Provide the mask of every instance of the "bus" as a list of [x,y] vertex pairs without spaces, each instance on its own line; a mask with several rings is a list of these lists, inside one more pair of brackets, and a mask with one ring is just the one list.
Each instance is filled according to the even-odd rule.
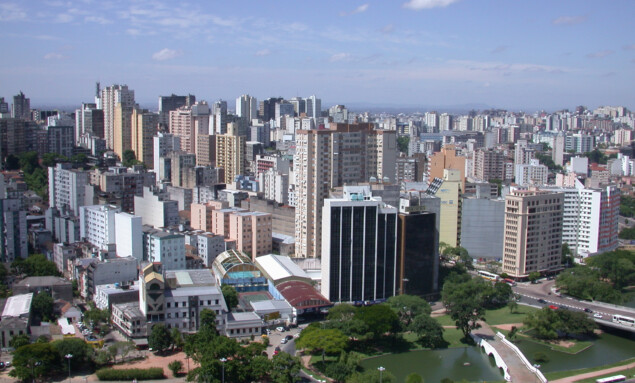
[[613,315],[613,317],[612,322],[632,327],[635,327],[635,319],[631,317],[624,316],[618,315]]
[[622,375],[614,375],[616,376],[612,376],[604,378],[596,379],[596,383],[606,383],[621,382],[626,380],[626,376]]
[[480,270],[477,272],[479,276],[485,279],[493,281],[497,281],[499,280],[499,276],[493,273],[485,271]]
[[516,282],[512,279],[508,278],[504,278],[506,279],[503,279],[503,283],[504,282],[513,287],[516,286]]

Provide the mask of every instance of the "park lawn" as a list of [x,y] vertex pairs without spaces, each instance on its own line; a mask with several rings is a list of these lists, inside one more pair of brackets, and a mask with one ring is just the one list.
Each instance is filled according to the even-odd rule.
[[[451,348],[464,347],[469,346],[461,341],[463,338],[463,334],[461,330],[454,328],[445,328],[443,334],[444,339],[448,344],[447,348]],[[411,332],[402,333],[403,338],[407,341],[413,344],[414,348],[411,350],[420,350],[424,349],[417,342],[418,338],[417,334]]]
[[456,324],[454,320],[448,315],[441,315],[443,316],[433,317],[433,318],[437,320],[442,326],[455,326]]
[[504,307],[499,309],[491,310],[486,310],[485,317],[487,323],[491,326],[505,324],[522,323],[526,315],[530,313],[539,310],[532,307],[522,305],[518,305],[514,312],[515,313],[510,313],[509,307]]
[[[614,367],[626,365],[635,361],[635,357],[611,364],[589,368],[574,370],[545,373],[545,377],[550,381],[572,376],[580,375],[585,373],[598,371]],[[624,373],[618,372],[606,376],[620,375]],[[593,382],[599,378],[593,378]]]
[[[567,347],[555,344],[551,342],[541,340],[533,337],[527,334],[522,332],[522,327],[518,327],[520,331],[516,335],[516,340],[524,341],[524,340],[540,344],[548,347],[555,351],[557,351],[569,354],[576,354],[594,345],[592,341],[584,341],[573,339],[567,339],[564,341],[573,343],[571,346]],[[508,330],[498,328],[494,326],[497,331],[508,337],[510,331]]]

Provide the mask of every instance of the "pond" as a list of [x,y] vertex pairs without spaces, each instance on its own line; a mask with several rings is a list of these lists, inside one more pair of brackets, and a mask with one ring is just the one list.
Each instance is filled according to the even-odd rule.
[[488,357],[479,347],[464,347],[439,350],[423,350],[397,354],[390,354],[364,360],[360,363],[366,370],[375,369],[381,366],[396,377],[397,382],[403,382],[409,374],[416,373],[422,376],[425,382],[439,382],[446,377],[456,381],[464,379],[471,381],[504,381],[503,374],[496,366],[493,358]]
[[617,362],[630,358],[635,357],[635,337],[634,333],[622,332],[618,330],[608,330],[597,338],[589,348],[574,355],[552,350],[550,347],[527,340],[522,340],[516,344],[525,355],[530,362],[534,362],[534,353],[541,352],[547,355],[549,361],[541,363],[541,371],[546,372],[564,371],[585,368],[590,368]]

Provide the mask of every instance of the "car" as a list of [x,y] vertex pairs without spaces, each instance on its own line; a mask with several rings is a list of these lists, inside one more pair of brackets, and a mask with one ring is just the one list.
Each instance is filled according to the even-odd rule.
[[539,300],[538,298],[538,303],[539,303],[543,304],[547,302],[543,299],[541,297]]
[[560,308],[556,305],[549,305],[549,308],[553,310],[556,310]]
[[293,339],[294,336],[292,335],[286,335],[284,339],[288,340],[286,341]]
[[284,327],[280,326],[281,327],[277,327],[276,330],[280,332],[281,332],[285,331]]
[[5,367],[11,367],[12,364],[11,361],[5,361],[7,362],[3,362],[5,363]]
[[603,316],[599,313],[595,313],[593,316],[593,317],[601,319]]
[[288,341],[288,339],[284,338],[281,340],[281,344],[286,344]]
[[594,311],[588,308],[584,308],[584,312],[591,313]]
[[276,355],[281,351],[275,350],[273,354],[274,355]]
[[293,335],[294,338],[298,338],[300,335],[300,333],[297,333]]

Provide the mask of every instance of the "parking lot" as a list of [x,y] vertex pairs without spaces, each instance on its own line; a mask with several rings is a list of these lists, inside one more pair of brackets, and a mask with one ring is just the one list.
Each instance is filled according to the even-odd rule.
[[[305,324],[296,328],[289,328],[286,331],[283,327],[281,332],[280,327],[272,329],[271,328],[268,336],[269,340],[269,345],[266,350],[269,357],[273,356],[277,347],[281,351],[287,352],[292,355],[295,355],[295,342],[294,342],[296,338],[305,326]],[[281,342],[285,339],[288,337],[292,337],[284,343]]]

